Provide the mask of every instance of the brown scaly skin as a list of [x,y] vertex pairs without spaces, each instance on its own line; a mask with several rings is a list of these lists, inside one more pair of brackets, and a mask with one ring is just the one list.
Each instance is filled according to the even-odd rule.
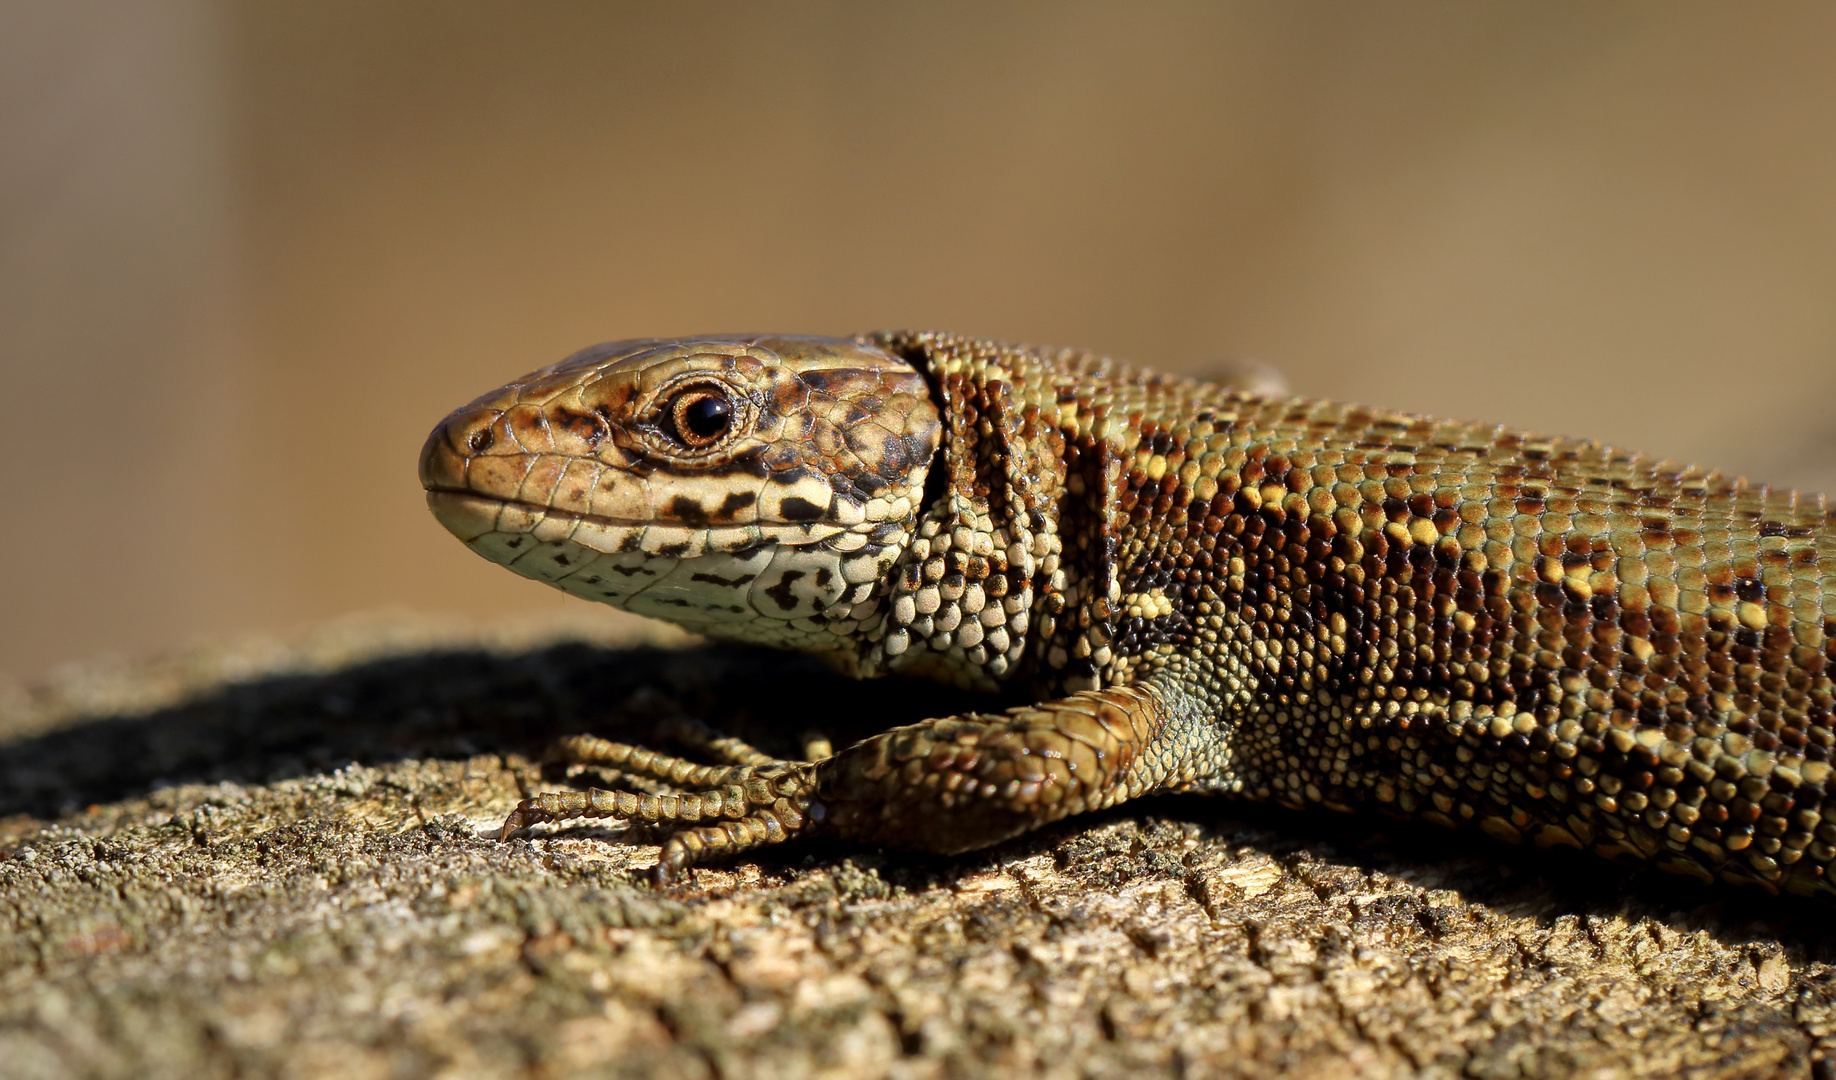
[[[590,816],[680,823],[656,870],[661,881],[701,858],[813,833],[941,853],[982,847],[1062,817],[1160,791],[1209,791],[1300,806],[1378,809],[1448,825],[1470,823],[1506,841],[1575,846],[1777,891],[1828,892],[1836,824],[1820,815],[1831,772],[1836,536],[1825,503],[1586,443],[1301,399],[1268,398],[1142,371],[1084,354],[1031,350],[934,334],[881,334],[854,339],[734,338],[604,345],[456,411],[430,436],[421,471],[437,516],[482,553],[531,576],[712,633],[816,651],[857,676],[907,670],[974,686],[1023,685],[1039,703],[1002,714],[949,717],[888,731],[817,762],[770,761],[729,739],[704,747],[725,764],[705,767],[582,736],[561,752],[677,785],[681,797],[595,791],[540,795],[509,816],[505,835],[541,821]],[[726,412],[676,388],[696,370],[728,372]],[[676,531],[641,536],[624,523],[637,505]],[[653,585],[583,585],[609,567]],[[547,555],[516,554],[516,537],[543,541]],[[715,510],[753,506],[735,526]]]

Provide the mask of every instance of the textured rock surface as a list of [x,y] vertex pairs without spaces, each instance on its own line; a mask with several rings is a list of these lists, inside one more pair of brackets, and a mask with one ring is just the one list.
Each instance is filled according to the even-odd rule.
[[590,827],[504,844],[485,838],[526,787],[557,784],[533,765],[550,738],[579,729],[644,740],[662,719],[695,715],[785,753],[810,726],[843,738],[955,706],[951,693],[919,684],[849,684],[781,655],[599,641],[466,647],[376,628],[335,630],[297,647],[195,654],[166,664],[68,671],[53,688],[0,695],[0,1077],[787,1076],[1641,1076],[1828,1076],[1820,1057],[1836,1022],[1836,944],[1826,907],[1693,887],[1663,876],[1506,848],[1460,833],[1187,799],[1147,801],[954,861],[804,844],[724,869],[698,869],[682,889],[660,895],[640,882],[657,849]]

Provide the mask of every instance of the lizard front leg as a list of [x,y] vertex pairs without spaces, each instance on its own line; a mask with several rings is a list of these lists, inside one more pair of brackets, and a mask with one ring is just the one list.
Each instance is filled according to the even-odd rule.
[[698,789],[679,796],[645,796],[605,791],[547,793],[523,802],[504,824],[505,836],[539,822],[598,817],[685,825],[666,841],[653,877],[666,884],[692,863],[811,835],[947,854],[981,848],[1071,815],[1106,807],[1158,790],[1176,790],[1218,770],[1220,741],[1204,736],[1211,723],[1205,704],[1172,679],[1152,679],[1140,684],[1077,693],[1055,701],[992,714],[974,713],[925,721],[872,736],[823,761],[694,768],[662,755],[618,753],[623,766]]

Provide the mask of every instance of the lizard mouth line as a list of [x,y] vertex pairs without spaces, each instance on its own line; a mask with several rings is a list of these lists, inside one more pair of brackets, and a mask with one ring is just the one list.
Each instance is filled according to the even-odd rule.
[[494,507],[513,507],[527,511],[585,523],[625,529],[654,527],[709,532],[726,530],[739,531],[755,528],[766,529],[783,529],[818,523],[772,522],[757,521],[746,523],[724,522],[707,522],[693,523],[681,520],[635,519],[618,518],[535,503],[525,500],[484,495],[474,491],[440,487],[425,488],[428,497],[441,496],[457,501],[462,501]]

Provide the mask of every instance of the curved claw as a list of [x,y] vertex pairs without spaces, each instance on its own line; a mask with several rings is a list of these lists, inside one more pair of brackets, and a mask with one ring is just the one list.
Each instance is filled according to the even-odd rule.
[[500,842],[507,841],[545,818],[535,806],[534,800],[524,799],[517,806],[506,818],[500,830],[498,838]]

